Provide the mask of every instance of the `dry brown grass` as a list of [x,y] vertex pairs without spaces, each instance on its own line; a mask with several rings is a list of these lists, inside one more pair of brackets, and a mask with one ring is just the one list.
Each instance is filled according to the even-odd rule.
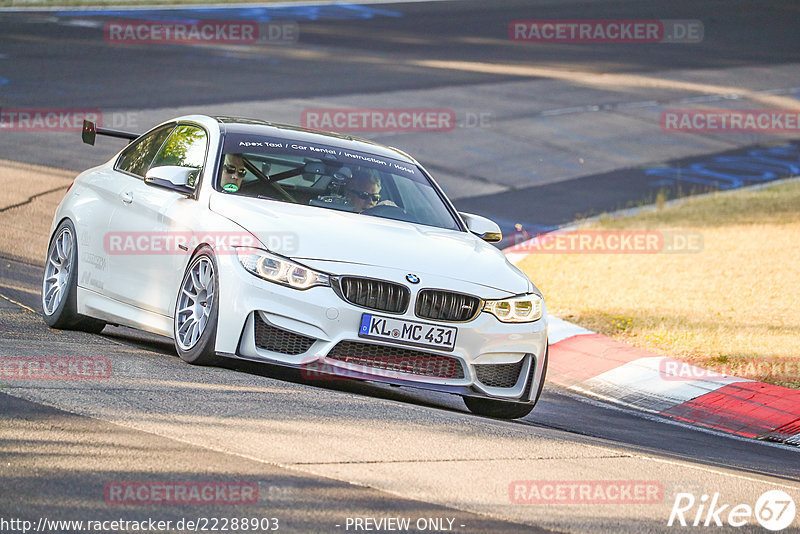
[[734,192],[687,200],[684,204],[624,219],[602,221],[586,228],[617,230],[680,230],[702,233],[704,247],[700,253],[670,254],[532,254],[519,265],[544,292],[550,313],[644,349],[735,375],[800,388],[800,185],[797,181],[758,191]]

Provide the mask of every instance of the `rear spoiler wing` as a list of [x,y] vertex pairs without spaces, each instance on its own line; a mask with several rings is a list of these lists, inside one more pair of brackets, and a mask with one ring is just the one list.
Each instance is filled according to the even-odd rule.
[[98,134],[117,138],[128,139],[129,142],[139,137],[140,134],[105,128],[97,127],[93,121],[83,120],[82,137],[83,142],[93,146],[95,143],[95,139]]

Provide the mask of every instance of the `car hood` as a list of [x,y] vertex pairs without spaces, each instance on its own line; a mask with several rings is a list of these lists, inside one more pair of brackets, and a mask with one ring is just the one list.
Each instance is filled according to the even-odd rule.
[[271,251],[314,267],[316,261],[394,268],[420,275],[427,274],[469,282],[516,294],[530,292],[533,286],[524,274],[508,262],[501,251],[469,233],[456,231],[334,210],[231,195],[219,194],[211,196],[210,209],[237,224],[254,235]]

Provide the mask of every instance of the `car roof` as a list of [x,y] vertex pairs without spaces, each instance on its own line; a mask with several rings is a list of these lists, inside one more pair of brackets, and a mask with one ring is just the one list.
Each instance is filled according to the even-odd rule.
[[230,133],[260,135],[267,135],[292,141],[324,144],[338,148],[354,150],[417,164],[416,160],[401,150],[350,135],[309,129],[297,126],[270,122],[257,119],[223,116],[212,117],[220,124],[222,133]]

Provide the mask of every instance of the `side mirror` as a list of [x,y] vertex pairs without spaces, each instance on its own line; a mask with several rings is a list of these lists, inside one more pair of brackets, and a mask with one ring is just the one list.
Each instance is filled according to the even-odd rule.
[[487,218],[478,215],[462,212],[460,215],[466,224],[469,231],[487,242],[499,242],[502,238],[502,233],[500,227],[494,222]]
[[146,184],[172,190],[185,195],[190,196],[194,194],[194,188],[196,180],[200,170],[196,168],[176,166],[161,166],[152,168],[147,172],[144,180]]

